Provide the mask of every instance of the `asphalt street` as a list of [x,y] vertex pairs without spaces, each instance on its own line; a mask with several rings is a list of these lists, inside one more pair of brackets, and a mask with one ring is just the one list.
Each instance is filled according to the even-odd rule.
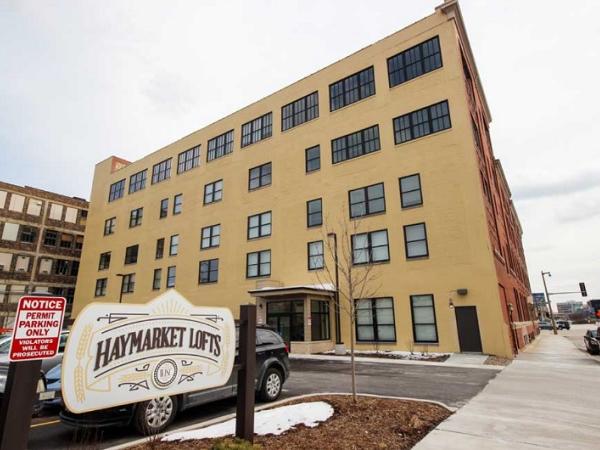
[[[364,393],[419,398],[438,401],[453,407],[460,407],[480,391],[498,373],[494,370],[457,368],[438,366],[371,363],[357,363],[357,385],[359,393]],[[128,428],[114,428],[98,430],[79,431],[65,426],[59,422],[57,417],[52,415],[34,420],[29,437],[29,449],[58,449],[105,448],[140,438],[133,430]],[[328,361],[292,360],[292,374],[286,383],[281,398],[288,398],[297,395],[324,392],[350,392],[350,366],[348,362]],[[235,399],[229,399],[194,408],[180,414],[171,428],[177,428],[230,413],[235,411]]]

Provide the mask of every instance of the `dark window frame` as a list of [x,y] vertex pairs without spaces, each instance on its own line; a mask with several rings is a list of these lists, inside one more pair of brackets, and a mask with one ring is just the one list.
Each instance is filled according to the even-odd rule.
[[[263,249],[265,250],[260,250],[252,252],[248,252],[246,256],[246,278],[254,278],[269,277],[271,276],[272,260],[272,254],[271,249]],[[255,253],[257,256],[257,263],[252,265],[257,265],[257,275],[250,275],[249,272],[250,265],[249,264],[250,255],[254,255]],[[269,272],[265,274],[261,273],[261,265],[267,263],[262,261],[262,257],[263,253],[269,252],[269,262],[268,260],[269,267]]]
[[124,178],[115,182],[110,185],[109,190],[108,202],[116,201],[124,196],[125,190],[126,178]]
[[[221,228],[221,224],[219,223],[203,227],[201,230],[200,239],[200,249],[203,250],[213,248],[217,248],[220,246]],[[213,245],[213,240],[218,236],[218,243],[215,245]],[[209,245],[207,246],[204,245],[204,240],[209,239]],[[205,230],[209,231],[208,237],[204,235]],[[218,228],[218,233],[213,232],[217,226]]]
[[[390,245],[389,238],[389,234],[387,229],[380,229],[378,230],[368,231],[354,234],[350,236],[352,256],[352,264],[358,266],[362,265],[375,264],[388,263],[391,259]],[[386,238],[387,255],[387,259],[383,259],[375,261],[374,262],[372,257],[373,253],[372,235],[381,232],[385,232]],[[367,244],[366,251],[367,249],[368,260],[364,262],[355,262],[355,246],[354,237],[363,235],[367,235]],[[383,245],[379,245],[374,248],[384,247]]]
[[[374,69],[373,65],[334,82],[329,85],[329,100],[330,112],[338,110],[362,100],[376,95],[376,87]],[[357,94],[354,100],[348,98],[355,90]],[[366,82],[363,82],[363,75],[368,73]],[[369,89],[366,93],[368,85],[372,85],[372,93]],[[358,82],[353,86],[348,86],[356,81]],[[341,102],[337,102],[336,99],[341,99]]]
[[233,152],[234,140],[234,130],[232,129],[228,131],[208,140],[207,149],[207,163],[214,160],[225,156]]
[[[437,318],[435,304],[435,299],[433,294],[414,294],[410,295],[411,309],[411,320],[413,332],[413,340],[415,344],[434,344],[439,343],[439,335],[437,325]],[[431,307],[433,311],[433,315],[434,323],[422,323],[416,324],[414,316],[414,309],[415,307],[413,301],[413,297],[424,297],[427,296],[431,297]],[[426,325],[431,326],[432,324],[435,328],[436,340],[417,340],[416,325]],[[426,308],[422,306],[418,306],[418,308]]]
[[178,154],[177,167],[177,174],[181,174],[193,169],[200,165],[200,158],[201,144],[195,146]]
[[[273,116],[272,111],[253,119],[246,123],[242,124],[241,131],[242,138],[241,143],[241,148],[243,148],[259,142],[272,136],[273,120]],[[257,124],[260,120],[260,125]]]
[[130,211],[129,228],[133,228],[142,225],[143,215],[143,207],[139,207],[141,208],[137,208]]
[[[371,300],[371,315],[373,320],[372,324],[361,324],[359,325],[358,320],[355,320],[355,328],[356,342],[361,343],[382,342],[386,343],[391,342],[397,342],[396,322],[394,298],[391,296],[387,296],[383,297],[377,297],[361,299],[355,299],[355,311],[358,312],[357,305],[358,301],[363,300]],[[391,299],[391,306],[393,321],[392,327],[394,332],[394,339],[379,339],[378,326],[390,326],[390,324],[385,324],[379,325],[377,321],[377,309],[376,302],[381,299]],[[373,326],[373,339],[360,339],[358,330],[359,326]],[[391,309],[386,307],[378,309]]]
[[104,252],[99,255],[99,259],[98,268],[99,271],[104,270],[106,270],[110,268],[111,257],[111,253],[109,250],[108,252]]
[[101,297],[106,296],[106,295],[108,280],[107,278],[101,278],[96,280],[94,297]]
[[110,218],[105,220],[103,234],[105,236],[111,235],[115,233],[116,221],[116,217],[112,217]]
[[[407,113],[392,119],[392,123],[394,132],[394,144],[398,145],[438,133],[452,128],[452,124],[449,104],[448,100],[444,100]],[[432,110],[437,114],[437,107],[446,108],[446,113],[434,118],[432,116]],[[434,129],[437,121],[441,121],[444,126],[443,128]],[[416,116],[420,117],[418,122],[414,121]],[[418,130],[418,136],[415,136],[415,130]],[[444,119],[447,117],[447,127]]]
[[133,293],[135,288],[135,273],[125,274],[121,279],[122,280],[121,285],[121,293],[125,294],[129,293]]
[[164,257],[165,239],[166,238],[158,238],[156,242],[155,253],[155,259],[161,259]]
[[183,194],[181,193],[174,196],[173,201],[172,215],[177,215],[182,213],[183,203]]
[[[318,118],[319,116],[319,102],[318,91],[314,91],[307,95],[281,107],[281,132],[286,131],[302,124]],[[317,99],[314,103],[309,105],[309,99]]]
[[38,232],[38,228],[32,226],[24,225],[19,226],[19,242],[26,243],[34,243],[36,240]]
[[169,198],[163,198],[165,199],[161,199],[160,203],[159,214],[159,219],[162,219],[167,217],[168,216],[169,206]]
[[[130,246],[126,247],[125,252],[124,266],[125,265],[136,264],[138,260],[139,254],[139,244],[137,244]],[[135,249],[135,253],[134,251],[133,249]]]
[[[176,256],[178,255],[179,241],[179,234],[175,234],[170,236],[169,245],[169,256]],[[173,242],[173,238],[175,238],[176,236],[176,242],[174,246]],[[173,249],[175,249],[175,252],[173,252]]]
[[[400,85],[426,74],[434,71],[443,67],[443,61],[439,36],[435,36],[394,55],[387,59],[388,82],[390,88]],[[437,45],[437,50],[428,56],[423,56],[423,49],[427,47],[429,43],[435,43],[434,46]],[[437,54],[439,57],[439,65],[433,65],[428,69],[425,62],[429,58],[434,58]],[[407,68],[418,65],[421,73],[407,73]],[[392,66],[397,59],[401,60],[401,67],[392,70]],[[420,54],[418,59],[407,62],[407,58],[414,57],[417,50]],[[402,81],[396,81],[399,79],[394,75],[398,73],[403,73]]]
[[[321,197],[316,199],[308,200],[306,203],[306,215],[307,219],[306,220],[307,228],[319,227],[323,225],[323,202]],[[315,202],[319,202],[320,208],[318,212],[310,212],[310,204]],[[311,224],[311,216],[314,216],[315,214],[319,214],[319,223]]]
[[[199,267],[198,284],[212,284],[218,282],[219,270],[219,259],[217,258],[207,260],[203,260],[199,262]],[[212,278],[215,274],[214,279]]]
[[160,290],[162,282],[162,268],[157,268],[153,270],[153,275],[152,290]]
[[[348,191],[349,213],[350,219],[355,219],[364,217],[372,215],[382,214],[386,213],[385,187],[384,182],[379,182],[366,186]],[[380,199],[383,199],[383,210],[379,211],[370,212],[370,202]],[[370,188],[381,185],[382,189],[382,196],[380,197],[369,198],[369,188]],[[352,206],[360,204],[360,203],[364,203],[365,207],[364,209],[365,213],[360,215],[353,215]],[[352,203],[352,192],[363,191],[364,201]]]
[[152,173],[152,177],[151,184],[153,185],[170,179],[171,175],[172,158],[168,158],[158,163],[153,165]]
[[176,266],[174,265],[172,266],[168,266],[167,268],[166,287],[167,289],[172,288],[174,288],[176,284]]
[[[420,223],[409,224],[403,226],[403,230],[404,244],[406,259],[413,259],[428,258],[430,254],[429,253],[428,236],[427,231],[427,227],[425,222],[418,222]],[[425,238],[423,239],[409,241],[407,240],[406,229],[413,226],[417,226],[418,225],[423,225],[424,235],[425,233]],[[414,256],[409,256],[408,251],[408,244],[414,242],[420,242],[425,241],[426,254],[422,255]]]
[[[248,186],[248,191],[252,191],[268,186],[272,185],[272,162],[268,162],[257,166],[253,167],[249,169]],[[258,186],[252,187],[252,182],[258,179]],[[258,176],[253,176],[253,171],[258,171]],[[269,171],[267,172],[265,171],[268,166]],[[268,182],[263,180],[264,179],[268,178]]]
[[147,175],[147,169],[137,172],[130,176],[128,194],[132,194],[141,190],[146,187]]
[[[325,252],[325,246],[323,240],[317,240],[315,241],[311,241],[307,243],[307,267],[309,271],[320,270],[324,269],[325,265],[325,260],[324,256]],[[321,245],[321,253],[311,254],[311,244],[318,244],[319,242]],[[316,257],[321,257],[321,265],[319,266],[311,267],[311,259]]]
[[[272,235],[272,225],[273,227],[272,218],[272,210],[268,210],[270,211],[266,211],[252,215],[247,217],[247,239],[249,240],[260,239],[258,238],[268,237]],[[251,219],[258,216],[258,226],[251,226]],[[268,225],[269,225],[269,234],[262,234],[262,227]],[[251,229],[258,229],[258,235],[254,237],[251,237],[250,234]],[[269,221],[263,223],[263,216],[267,214],[269,215]]]
[[[223,200],[223,194],[224,184],[223,179],[220,179],[213,182],[205,184],[204,186],[203,205],[212,204]],[[215,195],[217,192],[220,193],[220,197],[215,200]],[[216,187],[217,183],[221,183],[220,189],[217,190]],[[208,186],[212,188],[212,191],[209,193],[207,193]],[[207,202],[207,196],[210,196],[211,200]]]
[[[324,341],[331,340],[331,328],[330,305],[329,300],[311,299],[310,300],[311,333],[311,341]],[[320,325],[322,324],[326,324],[325,333],[319,333],[326,335],[316,339],[314,331],[315,325]],[[319,305],[316,311],[314,307],[315,303]],[[327,306],[323,309],[320,307],[324,305]]]
[[[305,172],[310,173],[318,171],[321,169],[321,158],[320,145],[316,145],[305,149]],[[317,156],[309,157],[309,151],[317,149]],[[309,163],[313,163],[311,162],[316,161],[318,162],[318,167],[312,168],[309,167]]]
[[[422,206],[423,204],[423,192],[421,180],[420,173],[417,173],[405,176],[399,178],[399,185],[401,204],[401,209],[407,209]],[[402,191],[402,180],[414,177],[416,176],[419,184],[419,188],[406,191]],[[408,193],[416,192],[419,191],[420,201],[421,202],[409,205],[405,205],[404,198],[404,193]]]
[[[379,131],[379,125],[377,124],[365,128],[331,140],[331,146],[332,164],[337,164],[376,152],[381,150],[381,137]],[[376,136],[372,139],[365,139],[371,129]],[[358,153],[350,156],[350,150],[355,151],[358,145]],[[374,143],[375,147],[373,149],[369,149],[369,144]],[[337,149],[338,143],[342,143],[344,146],[340,145]],[[351,143],[356,140],[361,142]]]
[[[59,239],[59,232],[55,230],[51,230],[47,229],[44,232],[44,238],[43,245],[48,246],[56,247],[58,243]],[[50,237],[47,235],[51,234],[51,236]]]

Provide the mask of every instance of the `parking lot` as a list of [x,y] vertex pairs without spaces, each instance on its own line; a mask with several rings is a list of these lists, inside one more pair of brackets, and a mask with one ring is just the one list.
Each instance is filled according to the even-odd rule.
[[[439,366],[390,364],[380,363],[358,363],[357,368],[357,384],[359,392],[365,393],[417,398],[439,401],[453,407],[462,406],[482,389],[498,372],[487,369],[471,369]],[[61,424],[56,415],[50,414],[43,417],[34,419],[29,438],[29,449],[70,449],[88,445],[95,448],[105,448],[139,438],[130,428],[114,428],[102,430],[74,430]],[[293,360],[291,377],[285,384],[282,399],[298,395],[323,392],[350,392],[350,368],[349,363],[337,361],[325,361]],[[235,399],[230,399],[191,409],[182,413],[171,428],[177,428],[230,413],[235,410]]]

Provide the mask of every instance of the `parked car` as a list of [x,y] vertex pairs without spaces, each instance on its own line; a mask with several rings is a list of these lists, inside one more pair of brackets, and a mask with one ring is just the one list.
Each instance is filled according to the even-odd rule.
[[584,341],[587,351],[591,354],[595,355],[600,354],[600,327],[595,330],[589,329],[584,336]]
[[[33,415],[37,415],[45,405],[45,401],[55,395],[52,391],[47,391],[45,374],[50,370],[61,363],[68,336],[68,331],[62,331],[60,339],[58,352],[55,357],[42,360],[42,364],[39,381],[37,387],[37,394],[32,407]],[[3,401],[10,362],[9,357],[9,353],[11,344],[12,336],[0,337],[0,401]]]
[[570,322],[567,320],[557,320],[556,323],[557,329],[563,329],[570,330]]
[[553,330],[553,327],[551,322],[549,321],[539,321],[539,326],[540,330]]
[[[239,356],[236,354],[232,375],[224,386],[206,390],[190,392],[173,396],[165,396],[138,403],[81,414],[74,414],[63,407],[58,415],[65,425],[81,428],[92,428],[116,426],[134,426],[139,433],[149,435],[159,433],[172,423],[178,413],[192,407],[235,396],[237,392],[237,373],[239,369]],[[265,326],[257,326],[256,335],[256,379],[255,384],[257,396],[264,401],[274,401],[280,396],[283,385],[289,375],[290,368],[287,346],[279,335],[271,329]],[[48,383],[49,389],[57,390],[56,397],[60,399],[60,368],[52,372]]]

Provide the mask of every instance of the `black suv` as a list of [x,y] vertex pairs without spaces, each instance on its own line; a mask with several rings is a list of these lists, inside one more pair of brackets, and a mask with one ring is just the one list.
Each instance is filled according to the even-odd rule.
[[[239,368],[239,358],[237,352],[231,377],[224,386],[201,391],[190,392],[174,396],[165,396],[134,404],[81,414],[74,414],[63,408],[59,415],[62,422],[67,425],[84,428],[92,428],[112,426],[124,426],[133,425],[138,432],[149,435],[159,433],[172,423],[178,413],[186,409],[214,401],[235,396],[237,392],[237,375]],[[260,400],[267,401],[275,401],[281,393],[283,384],[289,375],[289,367],[288,348],[282,339],[277,333],[266,327],[257,326],[256,335],[256,392]]]

